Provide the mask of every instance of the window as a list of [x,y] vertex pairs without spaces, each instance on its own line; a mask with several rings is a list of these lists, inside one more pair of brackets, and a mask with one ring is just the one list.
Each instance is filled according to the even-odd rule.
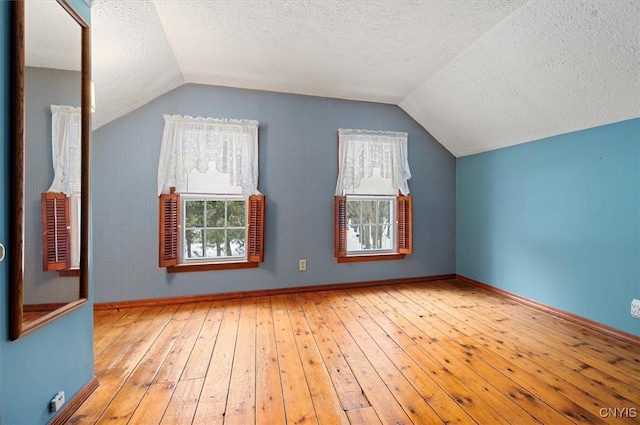
[[403,133],[340,129],[339,134],[339,172],[335,200],[335,255],[339,262],[366,261],[403,258],[405,254],[412,254],[412,198],[407,195],[408,189],[407,181],[410,177],[406,152],[407,133]]
[[49,190],[41,195],[42,245],[43,271],[63,271],[78,270],[80,261],[80,186],[81,164],[80,131],[80,108],[68,106],[51,105],[52,119],[52,155],[54,171],[54,178]]
[[391,197],[379,197],[347,196],[347,202],[346,206],[347,212],[347,253],[364,253],[373,251],[380,252],[393,252],[395,245],[395,233],[392,229],[394,224],[395,198]]
[[263,246],[265,198],[257,189],[257,121],[221,120],[210,118],[195,118],[179,116],[166,116],[158,175],[160,236],[159,241],[160,267],[167,267],[170,272],[256,267],[263,259]]
[[182,225],[184,245],[182,256],[183,262],[196,262],[206,260],[233,259],[245,258],[246,226],[246,201],[241,198],[228,198],[212,196],[208,197],[198,196],[183,199],[184,220]]

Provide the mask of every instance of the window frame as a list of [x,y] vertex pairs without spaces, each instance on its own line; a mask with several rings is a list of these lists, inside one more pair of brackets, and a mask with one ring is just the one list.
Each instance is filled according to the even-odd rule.
[[405,255],[413,254],[413,199],[411,196],[398,194],[396,197],[394,231],[396,240],[395,245],[395,250],[392,252],[383,252],[349,253],[347,246],[347,241],[346,204],[348,195],[334,196],[334,255],[339,263],[363,262],[372,261],[397,260],[405,258]]
[[[264,261],[264,224],[266,201],[265,195],[252,195],[247,198],[245,211],[247,216],[246,239],[245,245],[246,253],[246,258],[234,258],[230,257],[213,261],[185,263],[181,261],[182,225],[182,205],[181,195],[172,187],[169,194],[160,194],[159,199],[159,266],[167,269],[167,273],[174,273],[255,268],[259,267],[259,263]],[[189,194],[183,194],[182,196],[189,196]]]
[[[360,201],[360,222],[359,224],[361,232],[364,224],[362,218],[362,201],[377,201],[376,223],[372,225],[366,224],[370,227],[375,227],[379,229],[383,224],[379,222],[378,214],[380,201],[384,200],[389,202],[390,206],[390,220],[388,224],[391,228],[391,248],[377,248],[369,249],[349,250],[348,245],[348,236],[347,239],[347,256],[370,255],[378,255],[393,254],[397,253],[397,226],[395,225],[396,221],[396,207],[395,196],[391,195],[369,195],[347,194],[347,210],[350,200],[353,201],[355,200]],[[347,212],[347,233],[349,232],[349,228],[354,227],[348,223],[348,210]]]
[[[180,250],[179,264],[192,265],[215,263],[226,263],[242,261],[247,261],[248,255],[248,248],[247,250],[249,220],[247,207],[248,201],[241,195],[215,194],[204,194],[186,193],[181,195],[181,210],[186,212],[186,203],[190,201],[205,201],[205,222],[206,220],[206,201],[225,201],[225,221],[227,221],[227,212],[226,203],[229,201],[243,201],[245,213],[244,222],[244,227],[239,227],[235,226],[231,229],[242,229],[245,233],[245,254],[241,256],[206,257],[196,258],[186,258],[184,249]],[[183,248],[186,243],[186,233],[188,229],[186,226],[186,213],[181,216],[181,228],[180,235]],[[205,231],[213,229],[219,230],[221,229],[228,230],[230,226],[220,227],[210,227],[204,226],[201,228]]]

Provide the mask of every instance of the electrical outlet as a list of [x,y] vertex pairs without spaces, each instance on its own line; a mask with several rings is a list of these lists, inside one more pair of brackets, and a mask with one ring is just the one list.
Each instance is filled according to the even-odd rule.
[[306,271],[307,269],[307,260],[305,259],[300,259],[299,262],[299,271]]
[[636,318],[639,319],[640,319],[640,300],[636,299],[633,299],[631,305],[631,315]]
[[51,400],[50,405],[50,412],[53,413],[58,412],[62,406],[65,402],[65,395],[64,391],[61,391]]

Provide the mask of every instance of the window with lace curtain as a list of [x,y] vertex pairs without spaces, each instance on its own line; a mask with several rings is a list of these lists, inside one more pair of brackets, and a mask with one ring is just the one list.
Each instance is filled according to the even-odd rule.
[[54,173],[54,177],[51,185],[47,192],[41,194],[42,244],[43,270],[65,272],[70,271],[78,271],[80,260],[80,211],[81,177],[81,133],[80,129],[81,117],[80,107],[76,107],[60,105],[51,105],[52,121],[52,161]]
[[167,267],[170,272],[256,267],[263,259],[263,245],[265,198],[258,190],[258,122],[249,120],[226,120],[210,118],[195,118],[177,115],[164,115],[165,124],[158,170],[159,216],[160,223],[159,246],[160,267]]
[[409,195],[408,181],[411,177],[407,155],[407,133],[344,129],[340,129],[338,133],[339,156],[338,177],[334,202],[335,219],[334,238],[334,249],[338,262],[345,262],[399,259],[412,252],[412,199]]

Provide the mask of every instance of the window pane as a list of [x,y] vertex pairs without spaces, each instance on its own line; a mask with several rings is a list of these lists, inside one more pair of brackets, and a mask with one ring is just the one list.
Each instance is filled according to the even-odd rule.
[[204,215],[205,201],[185,201],[185,227],[189,228],[204,227]]
[[375,224],[377,217],[377,200],[362,200],[362,224]]
[[189,229],[185,231],[185,258],[203,258],[203,235],[204,231],[198,230]]
[[245,229],[229,229],[227,233],[228,243],[228,251],[229,255],[234,256],[244,256],[245,252]]
[[347,215],[348,219],[347,234],[347,251],[364,251],[387,250],[394,250],[394,234],[395,224],[393,219],[395,200],[388,197],[382,197],[378,198],[372,197],[351,197],[347,199]]
[[363,225],[362,230],[360,235],[360,239],[361,249],[368,250],[366,249],[371,249],[373,248],[372,243],[373,239],[372,230],[371,226],[367,225]]
[[183,239],[183,260],[189,260],[202,261],[225,260],[233,257],[238,258],[246,257],[246,201],[238,198],[230,199],[211,196],[201,200],[186,199],[184,204],[185,216]]
[[360,242],[360,225],[352,226],[351,225],[347,227],[347,251],[361,250],[362,248]]
[[225,234],[225,230],[219,229],[221,230],[208,230],[206,233],[207,238],[206,245],[207,249],[206,253],[208,258],[211,258],[227,256],[226,251]]
[[378,222],[381,223],[387,224],[391,222],[391,201],[384,200],[380,200],[382,201],[379,201],[379,213]]
[[351,225],[356,225],[361,223],[361,200],[351,200],[347,199],[347,223]]
[[207,227],[225,227],[225,212],[224,210],[225,204],[224,200],[208,200],[207,203]]
[[227,225],[233,227],[243,227],[246,225],[245,200],[239,200],[237,201],[227,201]]
[[380,226],[379,230],[381,235],[380,241],[381,241],[380,249],[394,249],[393,242],[391,231],[392,228],[390,224],[386,224],[381,226]]

